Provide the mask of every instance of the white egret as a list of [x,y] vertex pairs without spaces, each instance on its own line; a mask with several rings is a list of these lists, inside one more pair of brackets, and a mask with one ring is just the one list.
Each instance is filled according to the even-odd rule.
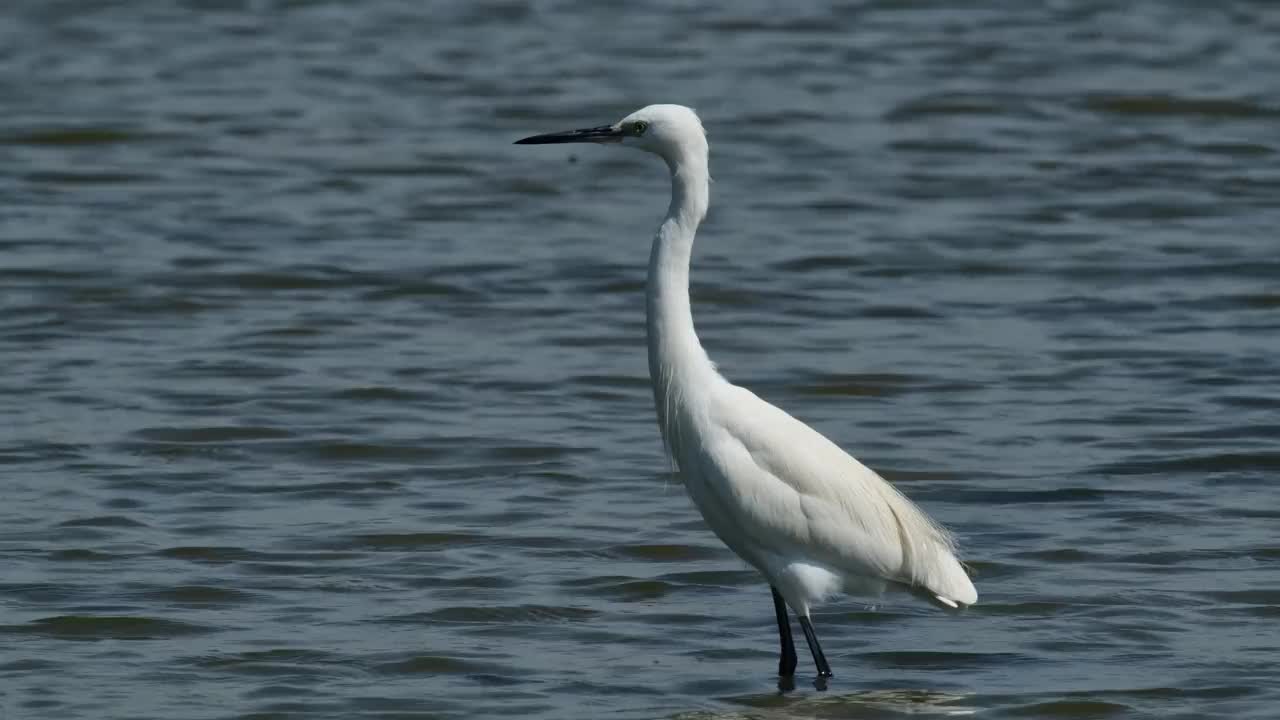
[[796,613],[821,679],[832,675],[809,618],[811,607],[836,592],[878,595],[887,588],[903,588],[949,609],[976,603],[977,592],[958,560],[951,536],[893,486],[816,431],[719,374],[695,335],[688,290],[690,255],[696,231],[705,216],[709,201],[708,145],[700,118],[688,107],[660,104],[642,108],[612,125],[527,137],[516,144],[607,143],[633,147],[659,155],[669,166],[673,186],[669,209],[652,243],[646,292],[648,361],[661,435],[691,498],[714,533],[770,582],[781,645],[779,675],[793,676],[797,662],[786,606]]

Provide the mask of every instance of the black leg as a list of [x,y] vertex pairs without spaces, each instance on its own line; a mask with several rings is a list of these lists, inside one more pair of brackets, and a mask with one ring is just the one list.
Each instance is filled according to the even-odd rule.
[[799,616],[798,618],[817,667],[818,674],[820,678],[827,678],[832,676],[830,668],[821,648],[809,618],[804,616]]
[[771,586],[779,634],[781,650],[779,664],[779,676],[788,677],[794,674],[797,664],[797,657],[794,645],[787,609],[785,602],[777,590]]

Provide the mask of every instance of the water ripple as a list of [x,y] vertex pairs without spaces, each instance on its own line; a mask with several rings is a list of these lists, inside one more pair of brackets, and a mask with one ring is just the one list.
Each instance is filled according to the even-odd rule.
[[[0,464],[6,472],[0,518],[1,717],[701,717],[1272,717],[1276,714],[1276,451],[1280,341],[1276,138],[1277,16],[1262,4],[862,2],[823,7],[749,0],[728,4],[222,2],[169,5],[75,1],[14,4],[0,28],[4,48],[0,241]],[[670,196],[660,161],[590,145],[529,151],[509,144],[525,134],[608,122],[650,100],[697,106],[713,142],[713,205],[693,255],[692,298],[700,337],[725,374],[813,425],[891,480],[955,532],[983,600],[961,614],[942,614],[907,597],[835,598],[813,614],[837,677],[820,693],[805,673],[779,691],[772,601],[765,585],[706,529],[672,471],[655,428],[644,346],[644,278],[652,231]]]

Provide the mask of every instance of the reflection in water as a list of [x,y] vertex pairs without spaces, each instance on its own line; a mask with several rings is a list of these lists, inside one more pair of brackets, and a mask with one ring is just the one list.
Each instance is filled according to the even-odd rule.
[[742,696],[722,698],[724,704],[745,708],[740,710],[718,711],[692,711],[671,716],[682,720],[778,720],[798,718],[881,718],[935,716],[940,717],[954,717],[972,715],[980,710],[972,705],[973,695],[936,691],[903,689],[799,696],[776,695]]
[[[587,0],[106,2],[5,2],[0,36],[0,717],[26,720],[413,717],[649,720],[689,709],[712,715],[875,718],[981,710],[982,718],[1275,717],[1280,513],[1275,502],[1280,408],[1280,134],[1280,12],[1267,2],[860,2],[600,3]],[[669,471],[656,431],[644,355],[644,263],[667,186],[665,172],[642,159],[585,147],[570,169],[507,144],[525,131],[669,101],[697,107],[711,133],[715,203],[694,258],[693,308],[702,340],[729,376],[813,425],[885,475],[961,536],[984,602],[954,618],[887,596],[876,612],[841,598],[815,618],[838,673],[827,689],[775,687],[774,618],[758,578],[714,539]]]

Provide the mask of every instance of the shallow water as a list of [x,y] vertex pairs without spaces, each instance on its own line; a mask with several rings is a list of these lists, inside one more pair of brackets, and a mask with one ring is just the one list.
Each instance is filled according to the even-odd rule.
[[[1280,256],[1278,252],[1280,14],[1264,2],[982,2],[960,11],[941,3],[857,2],[812,15],[759,1],[700,11],[679,3],[261,2],[204,3],[21,2],[0,18],[0,351],[6,371],[0,379],[0,718],[593,717],[1274,717],[1280,596],[1275,477],[1280,468]],[[642,291],[649,239],[668,197],[661,163],[616,149],[511,147],[524,134],[606,123],[658,100],[697,106],[713,138],[713,209],[696,248],[692,290],[700,335],[725,374],[819,428],[889,478],[959,534],[983,601],[954,617],[902,597],[828,603],[814,617],[837,676],[823,693],[803,674],[792,692],[778,692],[768,589],[705,530],[661,453],[645,368]]]

